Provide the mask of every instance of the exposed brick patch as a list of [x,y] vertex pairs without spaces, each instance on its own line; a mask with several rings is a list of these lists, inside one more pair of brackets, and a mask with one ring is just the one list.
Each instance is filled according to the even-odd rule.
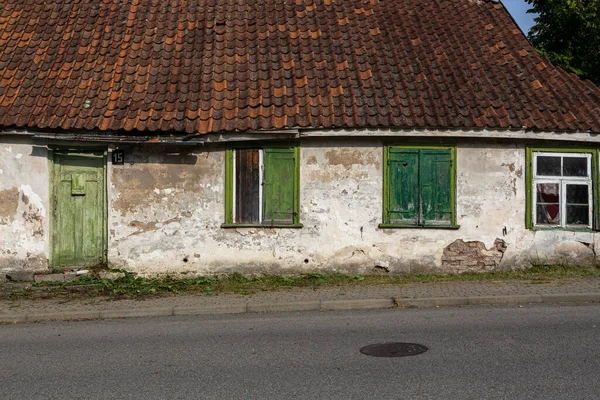
[[505,241],[501,239],[496,239],[492,248],[487,250],[484,243],[479,241],[470,241],[466,242],[461,239],[458,239],[445,248],[442,257],[442,268],[455,272],[480,271],[495,270],[499,266],[507,246]]

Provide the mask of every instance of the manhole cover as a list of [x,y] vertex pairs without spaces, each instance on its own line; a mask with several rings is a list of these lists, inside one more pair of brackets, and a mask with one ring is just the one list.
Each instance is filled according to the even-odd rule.
[[374,344],[366,346],[360,349],[360,352],[366,355],[378,357],[402,357],[418,355],[427,351],[428,347],[414,343],[404,343],[399,342],[393,343]]

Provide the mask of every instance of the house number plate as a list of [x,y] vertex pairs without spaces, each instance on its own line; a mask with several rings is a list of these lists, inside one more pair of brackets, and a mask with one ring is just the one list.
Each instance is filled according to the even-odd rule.
[[124,159],[124,150],[113,150],[112,155],[112,164],[115,165],[124,165],[125,160]]

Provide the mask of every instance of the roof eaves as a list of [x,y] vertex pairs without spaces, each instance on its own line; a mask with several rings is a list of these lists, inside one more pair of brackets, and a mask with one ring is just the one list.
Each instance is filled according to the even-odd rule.
[[408,128],[404,129],[394,128],[361,128],[359,129],[306,129],[300,131],[300,137],[388,137],[392,138],[397,137],[410,137],[419,140],[429,138],[445,138],[458,139],[462,138],[475,139],[503,139],[524,141],[533,140],[580,142],[600,143],[600,132],[584,131],[537,130],[525,129],[469,128]]

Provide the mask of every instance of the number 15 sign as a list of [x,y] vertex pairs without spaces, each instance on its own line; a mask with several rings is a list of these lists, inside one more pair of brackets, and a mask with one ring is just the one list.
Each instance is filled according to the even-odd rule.
[[124,150],[113,150],[112,153],[112,164],[115,165],[124,165]]

